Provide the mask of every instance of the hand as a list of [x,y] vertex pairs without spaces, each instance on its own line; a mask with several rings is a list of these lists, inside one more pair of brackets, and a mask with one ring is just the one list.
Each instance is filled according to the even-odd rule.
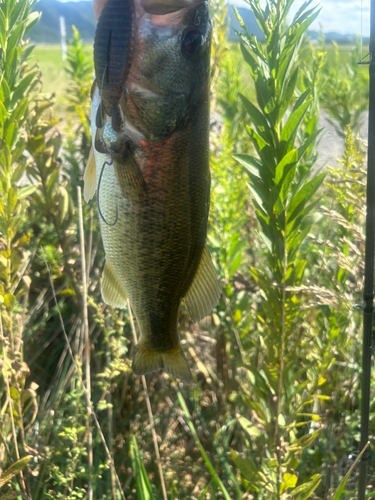
[[93,0],[93,9],[96,19],[99,19],[101,12],[107,0]]

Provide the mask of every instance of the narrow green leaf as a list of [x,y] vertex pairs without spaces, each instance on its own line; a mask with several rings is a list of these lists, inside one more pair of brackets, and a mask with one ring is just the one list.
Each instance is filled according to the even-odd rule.
[[288,210],[288,222],[290,221],[297,215],[298,211],[302,210],[305,205],[312,197],[319,188],[323,182],[326,174],[324,173],[316,176],[308,182],[302,186],[302,187],[292,198],[289,205]]
[[294,106],[293,105],[292,113],[296,111],[306,100],[309,95],[311,94],[311,90],[309,89],[307,89],[304,93],[303,92],[297,100]]
[[27,60],[36,46],[34,45],[29,45],[24,48],[23,48],[22,52],[19,57],[19,60],[21,64]]
[[296,451],[302,449],[304,449],[311,445],[317,437],[319,433],[319,431],[315,431],[315,432],[303,436],[297,440],[293,442],[290,446],[287,447],[288,451]]
[[15,133],[17,136],[17,122],[13,121],[12,121],[8,118],[5,123],[4,126],[4,131],[3,133],[5,142],[8,146],[11,151],[13,145],[14,135]]
[[34,12],[29,15],[25,24],[25,34],[31,30],[39,21],[41,17],[41,12]]
[[[20,138],[17,143],[16,147],[13,149],[12,154],[12,163],[16,163],[20,158],[20,156],[24,153],[25,149],[26,141],[24,138]],[[11,181],[14,183],[18,182],[20,180],[20,176],[19,179],[17,176],[13,178],[18,180]]]
[[7,111],[4,106],[3,104],[4,103],[0,101],[0,125],[3,125],[7,117]]
[[20,82],[15,89],[12,98],[12,106],[14,106],[18,101],[22,100],[28,88],[31,84],[39,72],[38,70],[34,70],[27,74]]
[[207,485],[205,488],[199,496],[197,500],[205,500],[206,496],[206,494],[207,494],[210,487],[212,483],[212,479]]
[[264,486],[264,482],[260,476],[256,465],[253,460],[249,457],[243,458],[237,453],[235,451],[231,450],[232,459],[235,464],[240,471],[241,475],[250,483],[252,489],[257,492],[259,491],[258,486]]
[[240,94],[241,99],[247,112],[255,127],[258,133],[265,141],[268,145],[273,145],[273,140],[271,130],[268,123],[266,119],[259,109],[255,106],[244,96]]
[[10,54],[14,47],[18,45],[19,45],[20,42],[24,33],[24,29],[25,27],[23,22],[21,22],[15,29],[9,38],[7,44],[7,54]]
[[252,437],[256,438],[261,436],[262,435],[262,431],[253,425],[249,420],[244,417],[240,416],[242,417],[239,417],[238,421],[242,428]]
[[59,223],[62,224],[68,212],[69,206],[69,195],[66,189],[62,186],[60,186],[59,191],[60,189],[59,206]]
[[5,3],[5,17],[8,18],[10,17],[13,11],[14,7],[16,3],[16,0],[5,0],[4,5]]
[[7,37],[6,39],[7,34],[6,23],[6,19],[2,10],[1,8],[0,11],[0,41],[1,47],[4,52],[6,51],[6,49]]
[[9,80],[9,84],[11,87],[16,77],[17,58],[18,54],[17,47],[14,47],[7,56],[4,73],[4,77]]
[[46,185],[47,189],[47,196],[51,197],[54,190],[57,188],[59,179],[59,172],[56,170],[54,170],[50,176],[48,180]]
[[315,474],[317,475],[312,476],[310,481],[298,486],[290,493],[292,497],[297,497],[297,500],[305,500],[309,498],[319,485],[321,481],[321,475],[319,474]]
[[[282,203],[284,205],[290,193],[290,190],[293,182],[295,178],[296,166],[298,165],[294,164],[293,163],[282,181],[279,196]],[[286,167],[285,170],[287,170]]]
[[8,192],[7,203],[7,207],[8,215],[9,217],[12,213],[17,203],[18,199],[18,189],[13,187],[11,187]]
[[6,109],[7,107],[8,109],[10,98],[10,90],[6,79],[3,76],[3,79],[1,83],[2,87],[3,102]]
[[4,471],[0,478],[0,487],[7,483],[15,476],[24,469],[24,468],[32,457],[33,456],[26,456],[12,464],[6,471]]
[[208,457],[202,445],[198,436],[195,428],[189,411],[181,392],[177,389],[177,397],[180,405],[185,415],[188,426],[191,432],[197,446],[200,451],[202,458],[206,465],[210,473],[213,480],[216,484],[222,493],[225,500],[231,500],[228,492],[218,475],[216,471]]
[[267,212],[263,203],[262,195],[261,197],[258,192],[258,191],[252,184],[248,183],[247,184],[247,185],[251,192],[255,200],[264,213],[265,214],[267,214]]
[[284,91],[281,95],[280,100],[280,105],[279,109],[278,122],[282,119],[286,111],[289,107],[294,94],[295,89],[297,81],[299,69],[296,68],[288,82]]
[[26,97],[18,103],[9,118],[10,121],[20,121],[24,116],[28,103],[28,98]]
[[301,6],[298,10],[294,16],[293,20],[293,24],[300,23],[300,17],[306,9],[312,2],[314,0],[306,0]]
[[354,462],[351,466],[344,478],[344,479],[339,486],[335,492],[333,497],[332,500],[339,500],[344,492],[345,487],[348,481],[353,470],[370,444],[370,442],[367,442],[367,443],[356,458]]
[[19,492],[15,491],[9,491],[3,495],[0,496],[0,500],[14,500],[18,498],[19,496]]
[[26,10],[28,6],[28,3],[23,1],[18,1],[15,6],[10,17],[9,22],[9,29],[12,30],[14,26],[18,24],[22,21],[23,21]]
[[304,21],[300,25],[296,30],[294,35],[296,39],[297,39],[302,36],[302,35],[315,20],[318,16],[320,14],[321,8],[320,9],[316,11],[313,15],[310,16]]
[[247,126],[246,125],[246,129],[259,156],[260,157],[263,170],[268,170],[268,171],[272,178],[274,174],[275,162],[272,152],[273,152],[266,142],[259,136],[256,131]]
[[36,185],[29,185],[31,186],[27,186],[20,188],[18,195],[18,198],[21,200],[26,198],[32,194],[36,191],[37,187]]
[[275,174],[275,185],[278,185],[283,178],[284,176],[284,171],[286,171],[286,174],[290,169],[290,167],[296,164],[298,160],[298,153],[296,149],[293,149],[283,157],[283,158],[276,167]]
[[1,218],[2,216],[5,220],[6,216],[4,206],[4,198],[2,197],[0,197],[0,212]]
[[284,126],[281,135],[281,141],[288,142],[294,137],[296,131],[308,108],[311,103],[312,99],[310,99],[303,104],[293,112],[292,112]]
[[299,159],[301,159],[305,153],[308,148],[313,144],[314,144],[315,140],[320,133],[322,132],[323,128],[314,132],[305,139],[305,140],[298,149],[298,155]]
[[232,156],[240,163],[251,173],[257,177],[261,177],[259,172],[262,167],[262,166],[257,159],[250,155],[240,154],[236,154]]

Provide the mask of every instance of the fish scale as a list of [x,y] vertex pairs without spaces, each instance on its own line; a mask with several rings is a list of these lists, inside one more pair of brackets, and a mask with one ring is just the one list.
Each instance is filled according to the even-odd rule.
[[[122,68],[109,66],[109,80],[114,87],[101,86],[97,72],[97,86],[92,99],[92,130],[93,138],[100,132],[100,150],[95,149],[96,140],[85,173],[85,199],[92,197],[96,189],[101,212],[100,225],[106,259],[102,282],[102,294],[104,302],[117,307],[125,307],[128,297],[141,334],[133,358],[133,372],[139,375],[163,369],[186,382],[192,382],[192,376],[181,348],[177,327],[180,304],[183,300],[193,321],[198,321],[210,313],[220,298],[220,287],[206,244],[210,186],[209,157],[209,82],[211,26],[207,1],[189,2],[178,0],[148,0],[146,12],[138,1],[133,4],[132,26],[127,28],[126,57],[120,56]],[[107,63],[101,35],[105,36],[118,26],[106,15],[99,20],[95,43],[101,50],[93,50],[100,77]],[[115,128],[109,117],[108,107],[117,102],[121,109],[122,121]],[[107,101],[102,122],[95,119],[100,103]],[[119,0],[108,0],[108,11],[114,12],[111,2],[119,4]]]

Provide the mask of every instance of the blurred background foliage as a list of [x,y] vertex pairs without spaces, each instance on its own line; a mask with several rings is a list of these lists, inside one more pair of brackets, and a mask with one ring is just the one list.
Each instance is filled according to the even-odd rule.
[[[357,62],[363,52],[360,43],[345,53],[320,41],[313,46],[304,35],[318,12],[308,1],[293,19],[287,14],[293,1],[247,0],[267,40],[261,44],[243,25],[238,45],[227,40],[226,2],[211,0],[213,22],[211,151],[212,189],[208,242],[222,285],[222,299],[211,316],[194,325],[182,307],[180,321],[182,343],[196,382],[186,387],[164,374],[149,374],[146,386],[131,371],[134,332],[128,311],[111,308],[101,301],[100,282],[104,261],[97,212],[93,205],[83,205],[87,285],[83,280],[77,193],[90,149],[90,88],[94,70],[89,51],[75,28],[64,67],[66,78],[64,101],[60,101],[56,119],[54,97],[43,92],[43,81],[49,77],[37,66],[26,34],[39,19],[32,11],[35,0],[2,0],[0,7],[0,499],[214,499],[330,499],[358,453],[362,314],[352,307],[361,300],[364,248],[366,145],[357,136],[368,98],[368,74]],[[318,169],[319,119],[322,112],[345,141],[343,155],[333,164]],[[348,499],[356,496],[355,470],[338,496]],[[373,496],[375,472],[374,460],[370,461],[368,497]],[[370,435],[375,435],[375,397],[372,393]],[[85,285],[88,293],[88,344],[83,296]],[[90,379],[92,406],[86,403],[87,375]],[[85,370],[86,352],[91,356],[91,373]]]

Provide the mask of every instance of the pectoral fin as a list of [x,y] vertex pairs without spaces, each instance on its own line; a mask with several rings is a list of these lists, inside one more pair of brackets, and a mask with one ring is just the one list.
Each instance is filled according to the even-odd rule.
[[221,291],[217,276],[207,246],[205,246],[202,253],[202,257],[192,283],[184,299],[185,305],[193,322],[196,322],[209,315],[218,302],[220,297]]
[[125,308],[127,303],[127,296],[120,285],[108,262],[106,262],[104,268],[102,279],[101,291],[102,295],[103,301],[109,305],[119,308]]
[[141,201],[147,199],[147,186],[139,166],[136,161],[133,155],[130,151],[126,151],[123,153],[115,155],[114,162],[115,170],[123,196],[133,201]]
[[85,170],[83,179],[84,181],[84,198],[86,202],[90,201],[94,195],[96,191],[96,168],[94,152],[92,147],[91,147],[87,164]]

